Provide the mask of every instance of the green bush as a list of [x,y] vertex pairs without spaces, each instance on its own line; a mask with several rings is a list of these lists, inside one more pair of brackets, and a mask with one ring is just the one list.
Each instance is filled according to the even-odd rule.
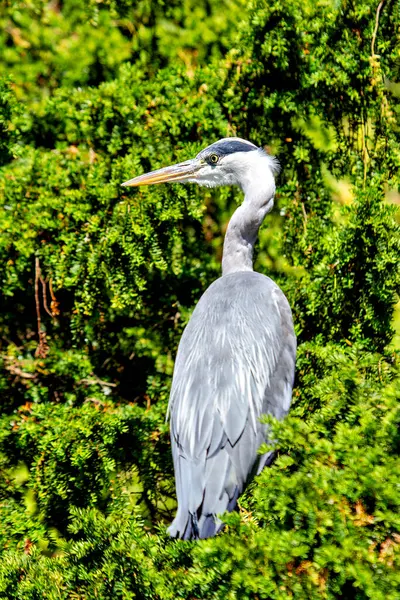
[[[0,63],[7,76],[0,84],[0,244],[1,280],[0,345],[2,410],[0,417],[0,598],[274,599],[342,598],[396,600],[400,594],[399,460],[400,378],[392,315],[399,288],[400,228],[394,205],[399,202],[400,133],[398,6],[390,0],[379,8],[366,0],[351,2],[322,1],[184,2],[41,2],[6,3],[0,10]],[[278,180],[277,207],[261,229],[255,268],[274,277],[290,299],[299,340],[296,384],[292,411],[284,423],[271,422],[279,452],[276,462],[249,486],[236,513],[226,516],[227,529],[214,539],[195,542],[170,541],[165,530],[176,508],[166,409],[175,353],[179,338],[202,291],[219,275],[223,232],[241,194],[236,189],[199,190],[192,186],[157,186],[131,191],[119,184],[141,172],[187,158],[218,138],[236,133],[276,152],[284,168]]]

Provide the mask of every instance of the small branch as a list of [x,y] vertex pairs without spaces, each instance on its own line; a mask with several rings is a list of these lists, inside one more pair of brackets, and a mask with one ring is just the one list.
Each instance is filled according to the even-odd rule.
[[377,8],[376,15],[375,26],[371,42],[371,57],[373,58],[376,56],[375,51],[375,43],[378,29],[379,25],[379,21],[380,13],[384,3],[384,0],[381,0],[381,1]]
[[56,298],[53,289],[52,280],[50,277],[49,282],[49,287],[51,298],[51,308],[52,316],[54,317],[60,314],[59,305],[59,303]]
[[39,257],[36,257],[35,262],[35,300],[36,306],[37,324],[39,343],[37,348],[35,352],[35,357],[45,358],[48,354],[49,349],[46,338],[46,333],[42,330],[41,321],[40,303],[39,294],[39,282],[41,278],[41,273]]
[[366,142],[366,124],[363,117],[362,126],[361,124],[362,138],[362,148],[363,170],[363,188],[364,190],[366,186],[367,176],[368,154]]
[[145,393],[144,397],[146,400],[146,409],[147,411],[150,410],[151,406],[151,402],[150,397],[146,394]]
[[102,380],[96,377],[92,377],[94,378],[86,378],[79,380],[79,384],[85,383],[89,385],[95,385],[93,384],[101,385],[101,386],[113,388],[118,386],[118,383],[113,383],[105,381]]
[[43,305],[46,311],[49,315],[49,316],[53,317],[53,315],[51,311],[48,307],[47,300],[47,284],[46,280],[44,280],[41,274],[40,274],[39,278],[42,285],[43,303]]
[[22,378],[23,379],[35,379],[37,378],[37,374],[26,372],[21,369],[14,364],[10,363],[5,365],[5,369],[9,371],[11,374]]
[[305,206],[303,202],[301,202],[301,204],[304,220],[303,219],[304,235],[308,234],[307,233],[307,225],[308,217],[306,211]]
[[39,292],[39,288],[40,268],[40,264],[39,259],[40,258],[36,257],[35,262],[35,301],[36,305],[37,323],[38,332],[40,332],[41,326],[41,316],[40,309]]

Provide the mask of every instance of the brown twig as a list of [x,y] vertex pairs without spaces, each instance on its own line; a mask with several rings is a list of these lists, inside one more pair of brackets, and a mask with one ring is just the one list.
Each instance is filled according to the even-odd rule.
[[47,342],[46,335],[45,331],[42,330],[41,319],[40,305],[39,292],[39,282],[41,278],[41,273],[39,257],[36,257],[35,262],[35,300],[36,306],[37,324],[39,343],[35,352],[36,357],[44,358],[48,355],[49,349]]
[[376,15],[375,26],[371,42],[371,55],[373,59],[376,56],[375,51],[375,43],[378,29],[379,25],[379,19],[381,10],[385,0],[381,0],[381,1],[377,8]]
[[363,117],[361,126],[362,138],[362,149],[363,171],[363,187],[365,190],[367,178],[368,156],[367,146],[366,141],[366,124]]
[[53,317],[53,315],[52,311],[48,308],[47,299],[47,281],[43,279],[42,275],[40,274],[39,278],[42,285],[43,303],[43,305],[46,311],[49,315],[49,316]]
[[146,400],[146,409],[147,411],[150,410],[151,406],[151,402],[150,397],[146,394],[145,393],[144,397]]
[[52,316],[54,317],[60,314],[59,305],[59,303],[56,298],[53,289],[52,280],[50,277],[49,282],[49,289],[51,297],[51,308]]
[[301,202],[301,204],[304,220],[303,219],[304,235],[308,234],[307,233],[307,223],[308,217],[306,211],[305,206],[303,202]]
[[118,383],[113,383],[105,381],[102,380],[96,377],[92,377],[94,378],[84,378],[78,381],[79,385],[80,384],[84,383],[89,385],[93,385],[95,384],[100,385],[105,387],[109,387],[114,388],[112,387],[117,387]]
[[5,369],[11,373],[13,375],[14,375],[23,379],[35,379],[37,378],[37,374],[27,372],[23,371],[20,367],[15,364],[10,357],[4,357],[5,359]]

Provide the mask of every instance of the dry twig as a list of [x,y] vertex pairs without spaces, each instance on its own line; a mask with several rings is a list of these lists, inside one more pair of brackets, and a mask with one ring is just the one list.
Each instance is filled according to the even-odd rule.
[[376,56],[375,51],[375,43],[378,29],[379,25],[379,21],[380,13],[384,3],[384,0],[381,0],[381,1],[377,8],[375,26],[371,42],[371,55],[373,59]]
[[38,335],[39,339],[39,343],[37,348],[35,352],[35,357],[46,358],[49,351],[49,347],[47,343],[46,334],[42,329],[41,320],[40,302],[39,295],[39,282],[41,279],[41,275],[40,262],[38,257],[36,257],[35,264],[35,301],[36,305],[37,325]]

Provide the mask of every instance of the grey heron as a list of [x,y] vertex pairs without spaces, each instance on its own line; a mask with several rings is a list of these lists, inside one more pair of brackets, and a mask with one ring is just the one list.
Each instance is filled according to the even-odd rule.
[[276,173],[279,167],[276,159],[250,142],[239,138],[231,137],[222,139],[202,150],[194,159],[138,176],[121,185],[138,186],[167,182],[192,182],[203,186],[238,185],[244,193],[244,200],[231,217],[224,240],[221,277],[212,283],[199,300],[182,335],[177,352],[168,409],[178,505],[176,517],[168,530],[171,536],[185,539],[212,537],[224,526],[218,515],[235,509],[238,499],[251,475],[259,472],[272,461],[273,452],[257,455],[258,447],[268,440],[268,427],[260,422],[260,416],[267,413],[281,420],[288,412],[291,401],[295,366],[296,342],[290,306],[283,292],[270,278],[253,270],[253,251],[259,228],[265,216],[273,207]]

